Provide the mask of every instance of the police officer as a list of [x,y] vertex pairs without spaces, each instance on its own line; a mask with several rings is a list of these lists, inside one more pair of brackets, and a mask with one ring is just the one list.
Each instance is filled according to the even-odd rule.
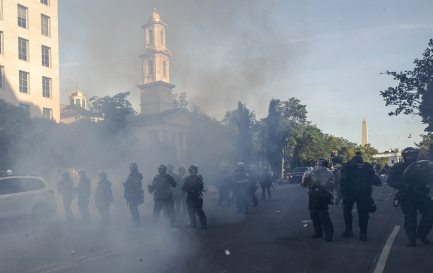
[[220,205],[225,201],[230,208],[231,202],[230,194],[231,186],[230,180],[231,182],[230,174],[226,166],[220,164],[220,168],[217,176],[218,182],[217,180],[218,196],[218,206],[222,206]]
[[317,162],[316,167],[305,175],[302,182],[302,186],[309,188],[308,196],[309,194],[309,204],[310,216],[313,223],[314,231],[312,238],[322,238],[324,232],[325,236],[324,239],[329,242],[333,240],[333,235],[334,231],[333,224],[330,218],[328,210],[333,198],[331,191],[333,189],[334,177],[333,173],[329,168],[329,161],[322,159]]
[[107,175],[104,171],[99,174],[99,180],[97,184],[95,196],[95,204],[100,214],[101,218],[101,222],[104,224],[108,224],[109,222],[109,209],[110,205],[113,201],[113,195],[111,187],[111,182],[107,179]]
[[345,224],[345,230],[342,237],[350,238],[353,237],[352,225],[353,219],[352,212],[354,204],[356,203],[358,212],[360,232],[360,241],[367,241],[367,230],[369,215],[370,212],[374,212],[375,208],[374,202],[372,198],[372,185],[380,186],[381,184],[380,178],[376,175],[371,164],[363,161],[361,154],[361,152],[357,151],[355,156],[350,161],[343,165],[341,172],[341,190],[343,197],[343,208]]
[[86,222],[90,220],[89,211],[89,206],[91,191],[91,182],[87,174],[84,170],[80,170],[79,173],[79,182],[76,188],[77,196],[77,200],[78,206],[82,220],[82,221]]
[[151,185],[147,186],[150,193],[154,193],[154,206],[153,217],[155,223],[159,221],[160,213],[163,208],[166,214],[169,218],[171,226],[174,227],[175,225],[174,199],[173,198],[172,188],[176,187],[176,183],[173,177],[167,174],[167,167],[164,165],[160,165],[158,168],[158,174],[154,178]]
[[123,183],[124,187],[124,197],[126,200],[135,226],[140,226],[140,215],[138,210],[138,206],[144,202],[144,193],[142,189],[142,183],[143,175],[138,171],[138,167],[136,163],[130,163],[130,173],[127,179],[126,183]]
[[272,180],[272,176],[268,169],[267,168],[263,168],[263,169],[260,176],[260,183],[262,190],[262,199],[267,199],[265,198],[266,192],[267,192],[269,200],[270,198],[271,200],[271,194]]
[[253,204],[254,208],[258,206],[258,199],[256,193],[258,187],[257,183],[259,182],[259,175],[257,172],[256,167],[253,163],[250,167],[249,173],[250,177],[250,184],[249,191],[250,199]]
[[61,179],[58,183],[58,190],[61,195],[62,195],[63,201],[63,208],[64,206],[66,220],[69,222],[73,221],[74,219],[71,207],[72,200],[74,199],[75,195],[75,191],[72,178],[71,177],[69,173],[70,172],[65,171],[62,175]]
[[246,171],[245,166],[243,162],[238,162],[235,170],[232,176],[233,182],[234,197],[236,201],[237,209],[238,213],[248,213],[249,201],[249,192],[251,183],[250,178]]
[[[410,164],[404,171],[401,186],[399,189],[399,199],[405,218],[405,230],[409,240],[408,247],[415,247],[418,238],[423,244],[428,245],[432,243],[427,237],[433,225],[433,202],[430,197],[430,189],[433,182],[433,162],[424,160]],[[417,218],[418,210],[421,215],[421,217],[419,224]],[[416,156],[412,154],[410,157],[409,162]],[[413,151],[409,153],[415,153]]]
[[189,167],[189,175],[185,179],[185,181],[182,190],[187,193],[187,203],[188,213],[190,221],[190,227],[196,228],[196,216],[198,216],[201,224],[201,229],[207,229],[207,218],[203,210],[203,197],[202,193],[204,188],[202,176],[198,174],[198,168],[195,164]]

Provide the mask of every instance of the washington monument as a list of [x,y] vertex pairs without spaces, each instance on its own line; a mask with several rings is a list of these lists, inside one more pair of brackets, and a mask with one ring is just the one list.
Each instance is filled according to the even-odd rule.
[[364,146],[368,144],[368,131],[367,122],[365,118],[365,116],[362,121],[362,138],[361,145]]

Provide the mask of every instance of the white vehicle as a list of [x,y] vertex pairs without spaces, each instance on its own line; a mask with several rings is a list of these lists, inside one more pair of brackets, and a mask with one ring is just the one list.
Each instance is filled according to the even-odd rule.
[[42,220],[48,218],[50,214],[54,212],[56,208],[54,190],[50,188],[47,182],[43,178],[34,176],[8,176],[0,178],[0,218],[5,218],[27,216],[33,216],[38,220]]

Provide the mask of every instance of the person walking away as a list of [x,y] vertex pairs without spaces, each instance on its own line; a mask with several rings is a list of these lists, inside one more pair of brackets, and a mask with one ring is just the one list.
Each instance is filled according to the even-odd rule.
[[89,206],[91,191],[91,181],[88,176],[86,172],[84,170],[80,170],[79,173],[79,182],[76,188],[77,196],[77,202],[81,217],[82,221],[87,223],[90,219],[89,210]]
[[322,159],[317,162],[316,167],[305,175],[302,182],[302,186],[308,188],[309,201],[308,204],[311,219],[313,223],[314,231],[312,238],[322,238],[324,232],[325,236],[324,239],[329,242],[333,240],[334,227],[329,215],[328,209],[330,204],[332,204],[333,196],[331,192],[333,189],[334,179],[334,175],[329,168],[329,162],[323,159]]
[[185,178],[185,182],[182,189],[184,191],[187,193],[187,201],[188,213],[190,220],[190,225],[188,226],[195,228],[196,226],[196,216],[198,216],[201,224],[201,229],[207,229],[207,218],[203,210],[203,194],[202,194],[204,187],[203,180],[202,176],[198,174],[198,168],[195,164],[189,167],[189,175]]
[[99,180],[97,184],[95,196],[95,203],[96,207],[98,210],[101,217],[101,221],[104,225],[108,225],[109,223],[109,211],[110,205],[113,201],[113,195],[111,187],[111,182],[107,179],[107,175],[104,171],[99,174]]
[[372,198],[372,185],[379,186],[381,185],[381,180],[375,173],[371,164],[364,162],[362,157],[361,152],[357,151],[355,156],[348,162],[343,165],[341,172],[341,189],[343,197],[343,210],[345,225],[345,230],[342,237],[350,238],[353,237],[352,223],[353,219],[352,212],[355,202],[357,207],[359,220],[360,236],[360,241],[367,241],[367,232],[369,216],[369,213],[375,211],[376,207]]
[[271,199],[272,176],[268,169],[267,168],[263,168],[263,169],[260,176],[260,183],[262,191],[262,199],[266,199],[266,191],[269,199]]
[[67,221],[68,222],[72,222],[74,219],[73,212],[72,214],[71,204],[75,196],[75,191],[72,178],[71,178],[70,174],[66,171],[62,174],[62,179],[58,182],[58,190],[61,195],[62,195],[64,211],[65,211],[65,217]]
[[138,206],[144,203],[144,193],[142,189],[142,183],[143,175],[138,171],[138,167],[136,163],[130,163],[130,173],[127,179],[126,183],[123,183],[124,187],[124,198],[126,199],[133,221],[134,226],[140,226],[140,215],[138,210]]
[[172,188],[176,187],[176,183],[173,177],[167,174],[167,167],[164,165],[160,165],[158,168],[158,174],[154,178],[151,185],[148,186],[149,192],[154,194],[154,207],[153,216],[155,224],[159,221],[161,210],[164,208],[165,213],[169,218],[171,226],[175,228],[175,222],[174,201],[173,197]]

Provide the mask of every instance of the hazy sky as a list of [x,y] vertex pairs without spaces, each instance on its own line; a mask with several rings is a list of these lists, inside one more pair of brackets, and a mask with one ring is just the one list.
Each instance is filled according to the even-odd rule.
[[[197,104],[208,114],[221,118],[225,112],[234,108],[239,100],[244,101],[260,118],[266,114],[269,98],[286,99],[293,96],[299,98],[307,107],[310,120],[324,131],[359,143],[361,139],[361,120],[364,115],[369,123],[369,142],[380,150],[411,145],[417,141],[424,128],[417,116],[389,117],[379,92],[393,83],[391,77],[379,74],[388,70],[403,70],[412,68],[413,58],[420,57],[433,33],[433,1],[426,0],[408,1],[302,0],[160,0],[155,2],[163,21],[168,24],[167,43],[174,56],[171,61],[171,77],[177,92],[187,92],[191,103]],[[61,89],[64,102],[68,95],[77,85],[90,96],[112,94],[126,90],[132,93],[131,100],[138,110],[139,91],[136,87],[140,80],[140,61],[138,57],[144,50],[144,33],[141,27],[147,20],[152,8],[152,0],[76,0],[72,1],[59,1],[61,73]]]

